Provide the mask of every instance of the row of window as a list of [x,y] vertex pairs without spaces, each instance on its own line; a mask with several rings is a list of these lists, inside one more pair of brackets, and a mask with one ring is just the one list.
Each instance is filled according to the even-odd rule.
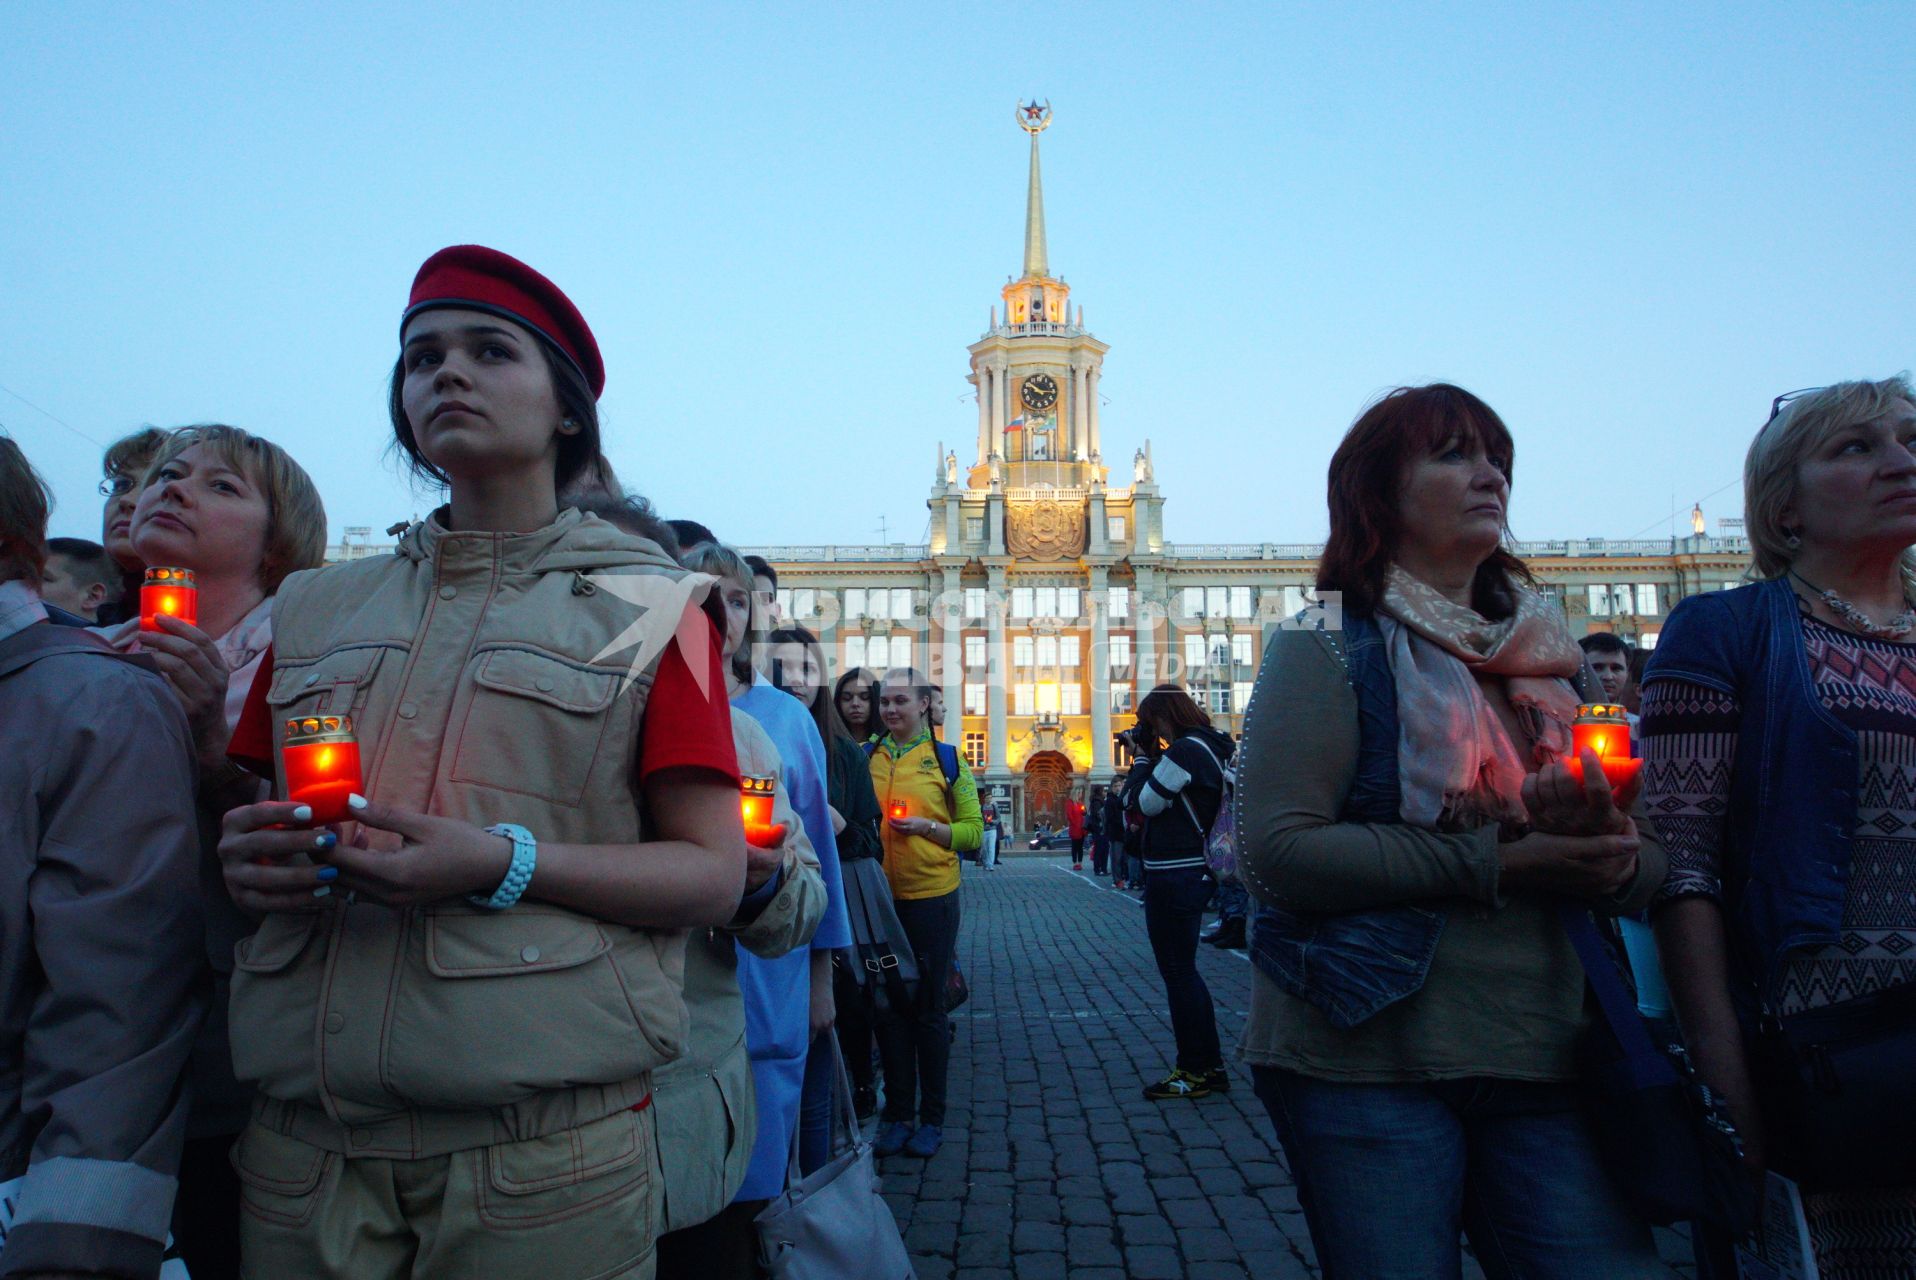
[[[1020,716],[1080,715],[1081,690],[1076,686],[1019,684],[1014,686],[1012,714]],[[1235,682],[1230,684],[1190,689],[1191,696],[1212,715],[1229,715],[1242,712],[1248,704],[1252,686],[1249,682]],[[963,734],[963,753],[972,770],[982,769],[989,761],[988,735],[981,731],[968,731]],[[1134,710],[1133,688],[1130,683],[1113,682],[1108,689],[1112,713],[1128,713]],[[979,716],[987,714],[986,685],[966,684],[964,692],[965,714]]]
[[[1180,598],[1180,619],[1248,619],[1256,617],[1257,594],[1251,586],[1183,587]],[[842,617],[847,620],[909,620],[917,616],[914,611],[920,592],[910,587],[852,587],[841,592]],[[1078,619],[1084,616],[1084,590],[1074,586],[1019,586],[1010,590],[1009,616],[1014,619]],[[805,622],[818,617],[819,592],[812,588],[782,588],[776,593],[782,616]],[[982,587],[963,588],[962,615],[968,620],[983,620],[989,615],[990,591]],[[1112,619],[1130,618],[1130,587],[1112,586],[1106,589],[1107,614]],[[1305,606],[1304,587],[1281,587],[1284,616],[1295,614]]]
[[[1256,661],[1254,636],[1246,631],[1227,635],[1185,634],[1183,645],[1184,666],[1193,670],[1214,667],[1251,667]],[[1019,635],[1012,637],[1012,663],[1014,668],[1071,671],[1082,666],[1082,644],[1080,636]],[[844,637],[844,658],[847,668],[864,666],[883,668],[912,665],[913,639],[909,636],[871,636],[852,634]],[[980,670],[989,667],[988,637],[973,633],[963,637],[963,663],[968,670]],[[1130,669],[1133,661],[1133,637],[1121,634],[1108,637],[1108,660],[1111,671]]]
[[[1120,546],[1126,543],[1128,530],[1126,517],[1121,515],[1109,515],[1107,519],[1107,539],[1112,543]],[[965,534],[967,541],[973,544],[979,544],[986,541],[987,535],[985,518],[981,516],[968,516],[965,523]]]
[[1660,613],[1658,583],[1636,583],[1632,584],[1600,584],[1587,586],[1590,616],[1605,617],[1623,614],[1634,614],[1640,616],[1654,616]]

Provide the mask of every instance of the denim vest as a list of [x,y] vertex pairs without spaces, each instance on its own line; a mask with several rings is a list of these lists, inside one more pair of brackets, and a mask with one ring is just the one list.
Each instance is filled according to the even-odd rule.
[[[1301,912],[1260,903],[1255,913],[1251,954],[1255,965],[1281,989],[1319,1009],[1339,1029],[1350,1029],[1422,988],[1448,915],[1445,910],[1413,905],[1334,913]],[[1342,823],[1401,824],[1398,767],[1399,732],[1394,685],[1382,634],[1372,616],[1345,614],[1343,634],[1331,638],[1343,661],[1358,704],[1359,742],[1356,770],[1339,819]]]
[[1660,680],[1685,680],[1738,698],[1740,712],[1721,865],[1733,959],[1742,981],[1732,990],[1745,1016],[1772,1001],[1787,952],[1837,941],[1849,877],[1858,783],[1856,735],[1823,706],[1811,681],[1797,596],[1783,578],[1731,590],[1683,599],[1671,613],[1643,677],[1646,686]]

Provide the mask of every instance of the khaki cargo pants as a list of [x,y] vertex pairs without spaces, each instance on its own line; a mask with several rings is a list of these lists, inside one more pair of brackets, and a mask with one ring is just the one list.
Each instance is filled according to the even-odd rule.
[[411,1160],[347,1157],[251,1122],[235,1148],[234,1161],[242,1183],[241,1239],[246,1280],[303,1280],[342,1276],[358,1280],[652,1280],[655,1271],[656,1195],[653,1178],[654,1115],[649,1106],[641,1112],[625,1110],[577,1128],[542,1137]]

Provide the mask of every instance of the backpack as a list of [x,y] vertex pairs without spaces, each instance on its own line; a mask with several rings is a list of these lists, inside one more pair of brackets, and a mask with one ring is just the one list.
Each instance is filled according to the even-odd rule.
[[1203,848],[1207,867],[1221,885],[1239,884],[1237,844],[1234,812],[1235,760],[1227,766],[1202,739],[1190,735],[1219,766],[1222,781],[1219,805],[1208,832],[1198,818],[1188,796],[1180,791],[1179,796],[1192,823],[1204,835]]

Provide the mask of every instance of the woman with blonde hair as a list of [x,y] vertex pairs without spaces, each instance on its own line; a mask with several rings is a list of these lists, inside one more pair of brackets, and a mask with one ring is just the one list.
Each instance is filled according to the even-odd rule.
[[197,579],[197,623],[161,614],[157,631],[141,631],[137,615],[102,633],[120,649],[145,652],[167,678],[185,709],[198,755],[206,957],[212,973],[213,1000],[190,1066],[193,1106],[175,1210],[174,1233],[192,1274],[212,1280],[238,1275],[239,1187],[228,1158],[235,1137],[245,1125],[252,1092],[235,1077],[229,1040],[227,1000],[236,944],[255,930],[255,920],[236,906],[223,884],[217,852],[220,818],[228,808],[260,799],[262,782],[227,759],[230,740],[257,674],[268,659],[276,592],[290,574],[322,565],[327,524],[322,501],[309,475],[282,447],[236,426],[203,423],[169,433],[143,432],[118,443],[108,462],[125,466],[141,446],[155,449],[130,493],[108,497],[108,537],[117,532],[116,512],[131,498],[127,540],[142,565],[192,569]]
[[1753,1170],[1772,1168],[1800,1182],[1821,1274],[1828,1280],[1916,1271],[1916,937],[1916,648],[1916,600],[1910,548],[1916,541],[1916,397],[1907,377],[1841,383],[1778,397],[1745,462],[1746,523],[1753,551],[1752,585],[1685,599],[1673,610],[1644,673],[1642,715],[1646,799],[1670,855],[1670,874],[1652,909],[1653,924],[1683,1035],[1704,1079],[1731,1101]]

